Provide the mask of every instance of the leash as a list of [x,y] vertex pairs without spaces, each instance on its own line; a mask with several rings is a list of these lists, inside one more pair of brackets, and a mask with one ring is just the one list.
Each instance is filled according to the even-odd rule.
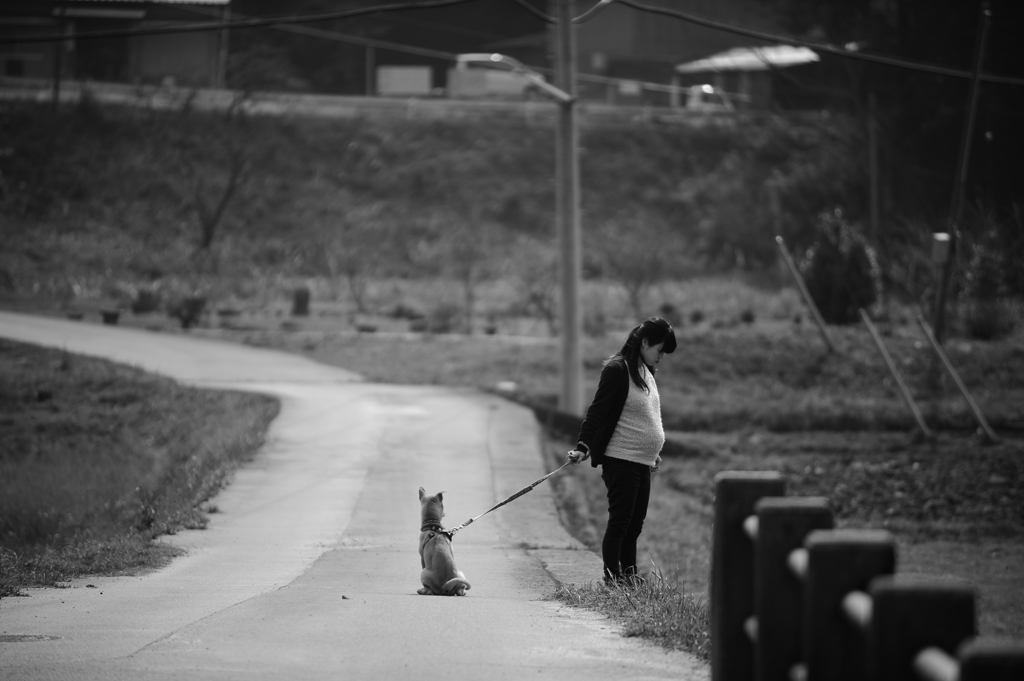
[[574,465],[570,460],[557,469],[549,473],[525,487],[481,514],[468,520],[459,526],[449,529],[443,531],[452,538],[456,532],[468,526],[485,515],[501,507],[522,496],[530,491],[550,477],[568,466]]

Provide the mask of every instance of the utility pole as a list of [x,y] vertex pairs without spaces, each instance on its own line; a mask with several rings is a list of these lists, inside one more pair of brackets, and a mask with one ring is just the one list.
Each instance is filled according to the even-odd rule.
[[978,27],[977,48],[964,127],[962,137],[957,169],[957,175],[949,213],[948,255],[942,271],[933,309],[932,332],[941,345],[944,333],[945,306],[956,258],[956,251],[959,237],[958,230],[962,217],[964,198],[976,112],[979,87],[979,80],[992,13],[988,2],[982,2]]
[[877,247],[880,234],[880,202],[879,179],[878,140],[877,105],[876,96],[872,91],[868,98],[868,119],[867,123],[869,152],[869,169],[870,237],[873,244]]
[[[214,87],[218,89],[226,89],[227,85],[226,75],[228,70],[229,50],[229,41],[230,31],[227,27],[220,31],[219,36],[218,56]],[[226,4],[223,9],[220,18],[222,24],[226,25],[230,20],[230,4]]]
[[368,97],[376,95],[375,70],[375,48],[368,44],[365,48],[364,69],[364,94]]
[[[57,113],[59,106],[61,84],[64,68],[63,59],[63,55],[65,48],[65,43],[62,39],[54,43],[53,52],[54,67],[53,72],[52,95],[52,103],[51,108],[53,113]],[[66,10],[62,1],[59,1],[56,9],[58,25],[58,33],[63,36],[65,32],[66,20]]]
[[580,351],[581,323],[579,305],[579,286],[582,274],[582,246],[579,204],[580,186],[579,182],[578,139],[576,120],[575,80],[576,62],[574,28],[572,23],[574,4],[573,0],[555,0],[557,24],[557,51],[556,86],[572,97],[559,103],[560,108],[557,141],[556,187],[560,248],[561,316],[561,375],[562,383],[559,407],[563,411],[573,414],[582,414],[584,408],[582,398],[582,361]]

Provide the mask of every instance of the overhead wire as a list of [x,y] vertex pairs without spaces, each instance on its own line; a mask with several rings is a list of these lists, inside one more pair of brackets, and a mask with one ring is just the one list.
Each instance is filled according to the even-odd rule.
[[600,0],[596,4],[582,14],[573,19],[573,23],[578,24],[584,23],[609,6],[615,0]]
[[[973,79],[974,73],[969,70],[962,70],[919,61],[851,50],[824,43],[804,40],[739,26],[703,17],[686,12],[666,8],[644,5],[634,0],[608,0],[640,11],[672,17],[709,28],[773,42],[807,47],[817,51],[848,58],[872,62],[942,75]],[[1024,78],[1019,78],[981,73],[979,79],[986,82],[1023,86]]]
[[[269,28],[286,32],[318,38],[331,41],[389,50],[420,56],[445,60],[453,60],[457,55],[450,52],[406,45],[378,39],[348,34],[300,25],[286,24],[271,24]],[[215,15],[217,11],[194,7],[184,8],[191,12],[210,16]],[[235,16],[244,19],[248,17],[236,13]]]
[[533,6],[524,0],[511,0],[515,3],[534,16],[548,23],[557,23],[556,19]]
[[[471,3],[479,0],[428,0],[417,2],[409,2],[370,6],[325,13],[213,22],[179,26],[166,26],[30,36],[0,37],[0,44],[21,44],[120,37],[253,28],[330,21],[387,12],[438,8]],[[669,8],[646,5],[634,0],[601,0],[575,19],[573,23],[584,23],[615,2],[639,11],[671,17],[709,28],[775,43],[803,46],[827,54],[947,76],[973,78],[974,72],[919,61],[863,52],[736,25]],[[1005,85],[1024,86],[1024,78],[982,73],[978,77],[981,81]],[[544,21],[554,23],[555,19],[534,7],[524,0],[512,1]]]
[[276,17],[200,23],[184,25],[126,29],[116,29],[64,34],[55,34],[32,36],[0,37],[0,45],[9,44],[23,44],[45,42],[63,42],[73,39],[77,40],[135,36],[140,35],[156,35],[255,28],[271,26],[277,24],[288,24],[311,23],[358,17],[377,13],[446,7],[476,2],[480,0],[428,0],[417,2],[394,3],[386,5],[375,5],[333,12],[303,15],[287,15]]

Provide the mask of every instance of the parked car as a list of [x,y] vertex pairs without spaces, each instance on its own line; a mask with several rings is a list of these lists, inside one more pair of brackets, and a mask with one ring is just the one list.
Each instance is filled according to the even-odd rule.
[[448,70],[447,91],[449,97],[468,99],[520,99],[531,100],[541,97],[540,88],[527,75],[511,70],[485,59],[486,55],[474,54],[457,54],[454,66]]
[[706,112],[732,112],[736,108],[730,96],[723,89],[707,84],[692,86],[688,88],[685,109],[689,111]]

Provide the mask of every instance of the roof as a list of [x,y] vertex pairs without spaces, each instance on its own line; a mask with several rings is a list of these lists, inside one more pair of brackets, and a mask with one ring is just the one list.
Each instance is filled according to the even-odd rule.
[[737,47],[699,60],[677,65],[674,69],[680,73],[693,73],[735,71],[761,71],[773,68],[784,68],[819,61],[819,56],[811,49],[804,47],[795,47],[787,45],[778,45],[774,46],[750,47]]
[[71,0],[71,4],[89,2],[103,2],[107,4],[123,3],[126,4],[139,4],[147,2],[154,4],[172,4],[181,5],[185,4],[194,5],[226,5],[230,4],[230,0]]

